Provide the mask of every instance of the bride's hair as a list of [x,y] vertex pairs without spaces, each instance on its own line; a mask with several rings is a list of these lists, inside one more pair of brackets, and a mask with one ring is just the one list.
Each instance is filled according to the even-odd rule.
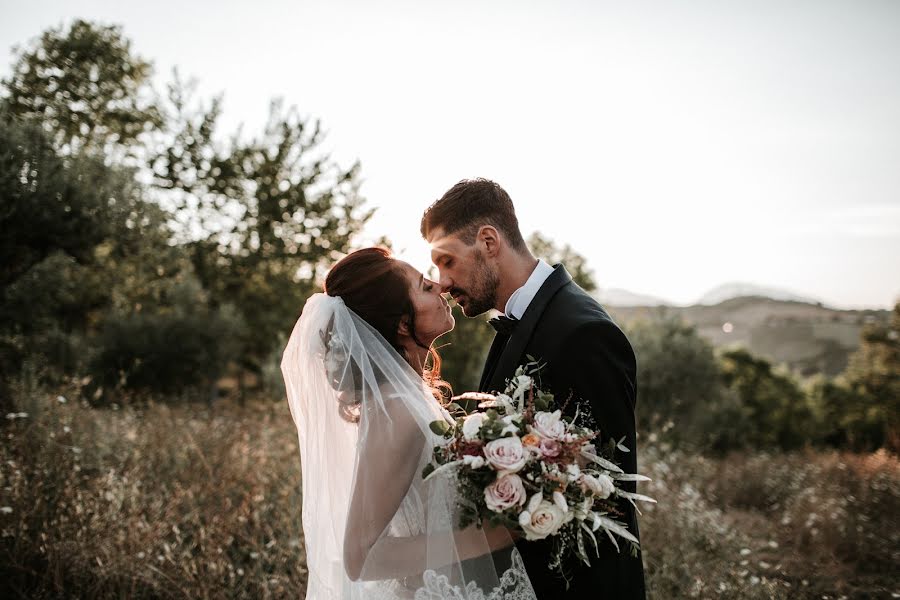
[[[423,378],[437,399],[442,402],[452,393],[449,384],[441,379],[441,359],[436,351],[419,340],[415,326],[415,310],[410,294],[410,283],[401,263],[394,258],[389,250],[381,247],[371,247],[352,252],[333,266],[326,277],[324,288],[325,293],[331,296],[339,296],[347,307],[371,326],[409,363],[409,357],[399,341],[398,329],[402,317],[407,315],[410,334],[413,340],[419,347],[427,349],[431,358],[431,364],[424,369]],[[343,418],[356,422],[359,416],[352,411],[341,410]]]

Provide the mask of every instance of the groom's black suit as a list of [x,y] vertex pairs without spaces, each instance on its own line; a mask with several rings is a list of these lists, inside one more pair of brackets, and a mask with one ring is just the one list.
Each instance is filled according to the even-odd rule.
[[[576,399],[582,402],[582,410],[590,409],[602,435],[601,442],[624,437],[623,443],[631,452],[618,454],[616,458],[626,472],[637,473],[635,420],[636,384],[636,360],[629,341],[598,302],[576,284],[562,265],[557,265],[535,296],[510,336],[498,332],[490,349],[480,384],[480,391],[500,391],[519,365],[528,361],[527,354],[547,364],[540,376],[542,387],[549,388],[561,405],[571,393],[573,399],[564,412],[574,414]],[[600,558],[595,557],[590,550],[591,566],[586,566],[572,555],[568,564],[570,586],[566,591],[564,579],[547,568],[552,546],[548,540],[516,542],[539,600],[588,599],[644,599],[645,593],[642,559],[630,557],[626,545],[619,554],[606,537],[598,535]],[[620,502],[629,530],[639,536],[635,512],[628,502]],[[634,492],[635,483],[627,483],[624,488]]]

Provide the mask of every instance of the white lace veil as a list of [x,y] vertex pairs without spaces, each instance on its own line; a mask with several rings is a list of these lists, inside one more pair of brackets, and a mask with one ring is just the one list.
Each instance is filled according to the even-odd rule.
[[291,411],[299,436],[302,472],[302,517],[309,572],[307,598],[317,600],[401,598],[432,600],[533,599],[534,594],[519,557],[506,534],[477,528],[456,529],[458,505],[453,474],[432,476],[427,482],[420,477],[434,446],[444,441],[429,430],[430,421],[449,417],[416,372],[380,334],[349,309],[340,298],[320,293],[310,297],[285,349],[281,365]]

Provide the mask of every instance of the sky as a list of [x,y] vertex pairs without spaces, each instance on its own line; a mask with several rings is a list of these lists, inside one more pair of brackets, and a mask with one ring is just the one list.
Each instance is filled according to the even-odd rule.
[[205,1],[171,2],[0,0],[0,77],[10,74],[12,47],[77,17],[122,26],[138,54],[155,64],[157,85],[162,90],[176,65],[182,75],[197,77],[201,95],[224,94],[223,131],[260,129],[272,97],[280,97],[309,117],[320,119],[328,134],[326,145],[343,165],[360,160],[367,207],[377,208],[359,243],[387,236],[401,256],[422,270],[429,266],[429,249],[418,233],[422,211],[460,178],[483,176],[499,182],[512,196],[524,235],[536,230],[585,256],[601,288],[622,288],[686,305],[719,284],[738,281],[783,288],[839,308],[888,307],[900,298],[900,1],[767,0],[488,2]]

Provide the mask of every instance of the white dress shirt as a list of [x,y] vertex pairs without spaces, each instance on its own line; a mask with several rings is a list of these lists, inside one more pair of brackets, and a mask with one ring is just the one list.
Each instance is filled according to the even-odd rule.
[[538,263],[530,276],[524,285],[516,290],[510,297],[505,307],[505,315],[510,318],[521,319],[530,304],[541,287],[554,270],[550,265],[540,258]]

